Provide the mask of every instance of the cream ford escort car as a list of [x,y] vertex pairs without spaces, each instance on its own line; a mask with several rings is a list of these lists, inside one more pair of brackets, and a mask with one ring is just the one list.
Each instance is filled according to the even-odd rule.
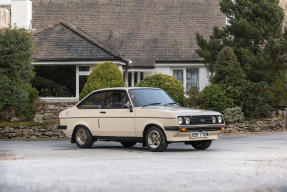
[[98,90],[91,93],[76,105],[61,112],[59,116],[59,124],[58,128],[63,130],[66,135],[71,138],[71,142],[76,144],[81,148],[87,148],[92,146],[94,142],[98,140],[111,141],[119,141],[124,147],[130,147],[139,142],[143,143],[143,146],[147,146],[150,151],[164,151],[167,147],[169,143],[178,142],[183,142],[186,144],[191,144],[196,150],[203,150],[208,148],[211,144],[213,140],[217,139],[220,132],[225,129],[225,125],[222,115],[218,112],[185,108],[179,106],[166,92],[161,89],[155,88],[136,88],[113,88]]

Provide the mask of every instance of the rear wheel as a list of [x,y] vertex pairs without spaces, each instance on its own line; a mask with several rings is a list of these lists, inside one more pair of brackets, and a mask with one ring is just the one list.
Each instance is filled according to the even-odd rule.
[[208,148],[208,146],[209,148],[212,142],[212,140],[203,140],[201,141],[192,141],[191,144],[196,150],[204,150]]
[[131,141],[121,141],[120,143],[125,147],[130,147],[134,146],[137,142]]
[[85,127],[83,126],[79,126],[81,127],[77,127],[75,131],[75,140],[78,147],[83,148],[89,148],[93,145],[94,141],[93,137],[89,130]]
[[167,146],[168,146],[164,132],[159,128],[155,126],[153,126],[146,132],[145,141],[147,146],[150,151],[157,152],[161,152],[165,150],[166,150]]

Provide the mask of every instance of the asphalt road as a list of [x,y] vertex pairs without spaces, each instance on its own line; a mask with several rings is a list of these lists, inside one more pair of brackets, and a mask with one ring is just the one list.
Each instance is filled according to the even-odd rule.
[[131,149],[123,148],[118,142],[97,142],[92,149],[79,149],[68,141],[0,141],[0,192],[42,192],[56,192],[60,191],[79,192],[99,192],[103,191],[112,192],[143,192],[162,191],[166,192],[187,191],[253,191],[257,192],[274,191],[287,192],[287,133],[282,133],[263,135],[233,136],[220,137],[207,151],[196,151],[190,146],[179,143],[169,145],[168,151],[160,153],[150,152],[139,144]]

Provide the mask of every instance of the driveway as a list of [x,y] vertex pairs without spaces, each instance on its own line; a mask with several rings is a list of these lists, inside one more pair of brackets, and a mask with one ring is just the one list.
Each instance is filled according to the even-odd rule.
[[124,192],[141,192],[162,191],[166,192],[187,191],[250,191],[262,192],[267,191],[287,191],[287,132],[264,135],[232,136],[222,136],[206,151],[196,151],[190,146],[179,143],[169,145],[167,152],[157,153],[150,152],[139,144],[130,149],[123,148],[118,142],[97,142],[92,149],[79,149],[68,141],[0,141],[0,191],[23,192],[37,192],[41,191],[50,192],[66,191],[73,192],[99,192],[104,191],[111,192],[115,191]]

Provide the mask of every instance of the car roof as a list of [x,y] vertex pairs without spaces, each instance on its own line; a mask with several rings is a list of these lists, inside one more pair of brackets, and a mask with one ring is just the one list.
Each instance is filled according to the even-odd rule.
[[99,91],[115,90],[123,90],[138,89],[158,89],[160,88],[146,87],[115,87],[111,88],[107,88],[95,90],[96,91],[98,92]]

